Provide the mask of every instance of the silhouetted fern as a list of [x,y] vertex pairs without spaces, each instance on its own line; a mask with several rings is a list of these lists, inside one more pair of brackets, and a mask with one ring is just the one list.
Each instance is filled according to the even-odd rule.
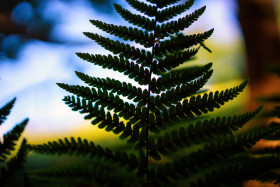
[[[14,128],[5,134],[4,133],[3,138],[0,144],[0,163],[2,163],[0,167],[0,181],[1,186],[15,186],[23,184],[24,178],[23,174],[24,168],[23,164],[24,164],[27,154],[26,145],[26,141],[24,138],[22,141],[19,149],[16,155],[12,157],[10,156],[15,149],[17,145],[16,143],[20,138],[27,124],[28,120],[29,119],[24,119],[21,123],[17,124]],[[16,100],[15,98],[8,103],[4,106],[5,107],[0,108],[0,126],[7,118],[7,117],[10,113]],[[21,173],[21,177],[18,177],[18,173]]]
[[118,135],[120,139],[126,139],[131,149],[119,150],[105,148],[90,141],[81,139],[67,138],[41,145],[28,145],[29,150],[42,154],[71,154],[89,157],[91,162],[32,171],[27,174],[32,177],[44,180],[62,180],[66,182],[83,180],[90,183],[92,178],[99,184],[112,186],[121,185],[172,186],[181,184],[185,186],[217,186],[224,183],[234,184],[249,179],[261,177],[260,173],[279,164],[279,157],[261,158],[250,158],[247,151],[259,140],[279,131],[280,126],[276,125],[267,128],[254,130],[238,135],[234,132],[241,128],[259,112],[261,108],[244,114],[231,116],[222,116],[198,121],[194,124],[174,125],[187,119],[198,119],[202,115],[213,111],[222,105],[238,96],[244,89],[248,80],[235,87],[222,91],[199,93],[212,74],[212,62],[202,66],[191,67],[181,70],[173,71],[174,68],[192,59],[201,47],[211,51],[202,43],[213,34],[213,29],[202,33],[191,35],[180,34],[202,15],[206,7],[201,8],[175,21],[171,21],[172,18],[188,10],[193,4],[195,0],[190,0],[182,4],[175,4],[179,0],[150,0],[146,3],[135,0],[126,0],[132,7],[144,15],[134,14],[115,3],[115,10],[128,22],[139,27],[135,28],[110,24],[95,20],[89,20],[92,24],[102,30],[125,40],[133,41],[143,46],[139,48],[89,32],[83,34],[114,54],[107,55],[80,53],[76,53],[78,57],[93,64],[122,73],[135,81],[135,85],[110,78],[102,78],[92,77],[80,72],[76,72],[77,76],[89,86],[83,86],[58,83],[59,87],[74,95],[65,97],[63,101],[73,110],[85,114],[85,119],[90,120],[92,125],[96,125],[100,128]]

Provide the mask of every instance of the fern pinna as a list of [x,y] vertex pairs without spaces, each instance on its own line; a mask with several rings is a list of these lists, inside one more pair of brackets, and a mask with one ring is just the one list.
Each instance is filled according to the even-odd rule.
[[[202,120],[193,124],[187,123],[183,126],[174,126],[176,122],[195,118],[212,111],[235,97],[246,87],[247,80],[234,88],[201,94],[200,91],[212,74],[212,62],[202,66],[197,66],[173,72],[172,69],[192,59],[196,54],[201,46],[207,49],[202,43],[213,34],[213,29],[199,34],[187,35],[180,33],[198,19],[205,10],[205,6],[175,21],[170,20],[193,6],[194,0],[189,0],[182,4],[178,4],[178,0],[149,0],[145,2],[134,0],[125,0],[132,7],[143,14],[141,15],[132,13],[116,3],[115,8],[122,18],[137,27],[120,26],[96,20],[89,20],[93,25],[102,30],[126,41],[133,41],[143,47],[138,48],[126,43],[104,37],[94,33],[86,32],[84,34],[109,51],[113,53],[108,55],[81,53],[76,53],[80,58],[96,65],[119,72],[134,80],[135,84],[124,82],[110,78],[102,78],[92,77],[80,72],[76,72],[77,76],[89,86],[70,85],[62,83],[57,83],[60,87],[73,94],[64,98],[65,103],[74,110],[86,115],[84,119],[90,119],[92,124],[115,134],[121,139],[126,139],[131,149],[114,151],[110,148],[105,148],[85,139],[67,138],[41,145],[28,145],[29,149],[42,154],[65,154],[88,155],[102,161],[94,164],[79,164],[71,166],[64,166],[28,172],[30,176],[40,179],[68,180],[84,179],[88,181],[92,179],[102,185],[141,185],[146,186],[171,185],[196,186],[217,186],[236,174],[235,181],[246,180],[245,170],[253,169],[254,164],[263,160],[246,161],[247,157],[244,152],[262,138],[280,127],[273,127],[249,132],[236,136],[233,132],[242,127],[258,113],[260,109],[240,115],[228,117],[219,117]],[[263,167],[271,167],[275,163],[269,162]],[[232,172],[232,167],[237,168],[236,173]],[[245,178],[238,180],[239,175]],[[275,157],[275,162],[279,161]]]
[[[1,186],[18,186],[22,185],[25,178],[24,175],[19,176],[18,173],[23,173],[24,168],[23,165],[27,156],[26,141],[24,138],[22,141],[20,147],[16,155],[12,157],[11,158],[12,151],[14,151],[17,145],[16,143],[20,138],[27,124],[28,120],[29,119],[24,119],[21,123],[17,124],[14,128],[5,134],[4,133],[3,138],[0,142],[0,182]],[[4,124],[3,123],[7,118],[7,117],[10,113],[16,100],[15,98],[9,102],[4,106],[0,109],[0,125]]]

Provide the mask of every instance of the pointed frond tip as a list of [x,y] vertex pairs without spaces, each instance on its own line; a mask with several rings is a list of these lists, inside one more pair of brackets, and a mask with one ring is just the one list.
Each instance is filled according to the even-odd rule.
[[8,115],[10,114],[11,110],[13,107],[16,100],[16,98],[13,99],[4,106],[1,108],[0,109],[0,125],[6,120]]

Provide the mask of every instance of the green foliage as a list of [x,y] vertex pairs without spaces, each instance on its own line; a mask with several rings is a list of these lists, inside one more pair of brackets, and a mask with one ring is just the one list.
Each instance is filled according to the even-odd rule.
[[85,158],[84,163],[54,167],[28,172],[29,176],[37,179],[69,182],[79,180],[103,186],[131,185],[144,186],[218,186],[222,184],[235,184],[246,180],[264,178],[260,173],[268,173],[267,169],[276,167],[280,160],[278,156],[259,158],[251,158],[247,151],[260,140],[279,131],[280,125],[273,125],[268,128],[257,129],[243,133],[236,133],[239,128],[243,127],[246,123],[257,115],[261,108],[240,115],[211,117],[203,120],[200,116],[218,109],[227,102],[238,96],[244,89],[248,80],[235,87],[221,91],[201,93],[201,90],[213,73],[211,62],[203,66],[190,67],[182,70],[173,70],[178,66],[191,60],[197,53],[201,47],[211,52],[212,51],[202,43],[212,35],[213,29],[199,34],[185,35],[181,33],[199,18],[205,10],[205,6],[175,21],[170,20],[189,9],[193,4],[195,0],[190,0],[183,4],[176,4],[179,0],[146,0],[150,3],[141,2],[134,0],[126,0],[129,5],[144,15],[134,14],[115,3],[115,9],[124,19],[139,28],[114,25],[95,20],[89,20],[93,25],[102,30],[126,41],[133,41],[142,46],[138,48],[127,43],[114,40],[89,32],[83,33],[88,37],[112,53],[108,55],[81,53],[76,53],[81,59],[102,67],[116,71],[125,75],[136,83],[123,82],[110,78],[96,78],[77,71],[76,75],[88,86],[72,85],[58,82],[58,86],[72,94],[62,99],[71,109],[85,115],[85,120],[91,120],[91,124],[119,136],[120,140],[125,140],[129,146],[104,148],[87,140],[67,138],[41,145],[27,145],[28,149],[40,154],[60,155],[64,154],[74,155]]
[[[18,141],[26,126],[28,121],[28,119],[24,119],[21,123],[17,124],[14,128],[5,134],[3,135],[3,139],[0,143],[0,164],[1,162],[0,171],[0,176],[1,186],[11,186],[20,185],[23,183],[24,177],[21,173],[23,172],[24,168],[23,164],[24,164],[27,154],[26,144],[26,140],[24,138],[22,141],[20,145],[20,147],[16,155],[12,157],[9,155],[12,155],[12,151],[14,151],[17,145],[16,142]],[[0,108],[0,126],[7,118],[7,117],[10,113],[16,100],[15,98],[8,103],[4,106],[5,107]],[[18,177],[16,177],[20,174],[22,176]],[[27,177],[24,178],[27,179]]]

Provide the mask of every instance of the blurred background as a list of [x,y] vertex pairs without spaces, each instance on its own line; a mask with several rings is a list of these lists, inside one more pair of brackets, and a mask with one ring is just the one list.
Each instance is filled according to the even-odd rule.
[[[83,116],[67,107],[61,99],[68,93],[58,87],[55,83],[82,84],[80,80],[76,78],[74,71],[79,71],[93,76],[104,77],[108,76],[124,80],[125,77],[111,71],[107,71],[83,61],[76,56],[74,52],[84,52],[104,54],[109,53],[82,34],[82,32],[90,32],[99,33],[107,37],[114,38],[90,24],[89,19],[97,19],[109,23],[124,25],[128,25],[114,10],[113,3],[117,3],[131,10],[125,1],[106,0],[14,0],[2,2],[0,9],[0,104],[1,107],[13,98],[17,96],[17,101],[7,121],[0,129],[0,135],[4,134],[25,117],[29,117],[30,121],[25,131],[24,135],[32,145],[67,136],[81,136],[105,144],[110,142],[103,141],[103,131],[91,126],[89,121],[83,120]],[[189,12],[206,5],[206,11],[200,19],[183,33],[192,34],[215,28],[214,35],[205,43],[214,53],[209,53],[204,50],[200,51],[194,63],[203,64],[214,62],[214,73],[207,86],[212,90],[226,89],[238,85],[241,81],[250,77],[250,87],[239,97],[238,101],[231,102],[229,107],[247,110],[260,104],[248,98],[255,98],[261,96],[280,93],[279,78],[265,70],[267,66],[273,67],[280,64],[280,40],[279,36],[280,14],[280,2],[276,0],[218,0],[204,1],[198,0]]]

